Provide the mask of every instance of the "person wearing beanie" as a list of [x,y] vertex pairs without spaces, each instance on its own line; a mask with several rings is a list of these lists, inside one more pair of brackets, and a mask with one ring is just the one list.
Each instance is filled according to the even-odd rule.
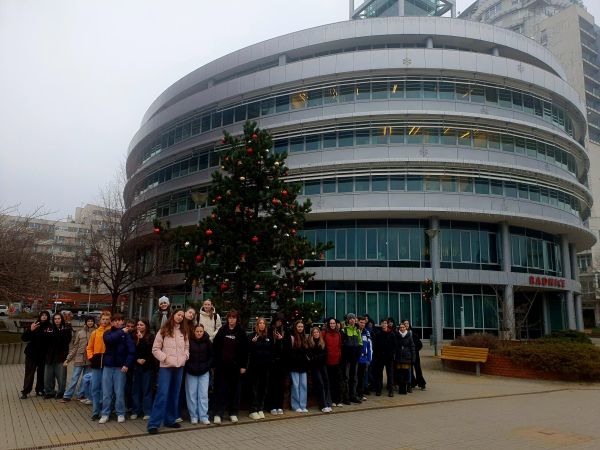
[[154,312],[151,321],[151,326],[152,332],[156,334],[166,323],[171,316],[170,303],[169,298],[165,296],[161,296],[158,301],[158,310]]

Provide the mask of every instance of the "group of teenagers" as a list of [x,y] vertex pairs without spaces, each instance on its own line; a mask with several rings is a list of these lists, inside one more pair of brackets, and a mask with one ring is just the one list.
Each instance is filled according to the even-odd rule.
[[[92,419],[106,424],[114,410],[118,422],[124,422],[127,411],[131,420],[141,418],[146,421],[149,434],[156,434],[160,427],[181,428],[182,417],[188,416],[192,424],[210,424],[210,416],[217,425],[227,415],[232,423],[238,421],[244,378],[248,393],[249,418],[256,420],[265,418],[265,410],[274,415],[283,414],[285,390],[291,378],[290,399],[291,409],[298,413],[307,413],[309,378],[312,393],[322,412],[329,413],[336,407],[365,401],[372,391],[379,397],[383,390],[383,373],[385,369],[387,395],[393,397],[396,388],[400,394],[408,394],[417,386],[424,390],[426,383],[420,367],[419,351],[422,347],[421,341],[411,330],[407,319],[396,328],[393,318],[383,319],[377,327],[369,318],[347,313],[344,324],[334,318],[327,319],[322,327],[308,328],[300,319],[288,324],[283,314],[275,314],[269,322],[263,317],[257,318],[252,332],[248,334],[242,327],[237,310],[228,311],[224,325],[210,300],[206,300],[198,313],[193,309],[171,311],[169,298],[162,296],[151,320],[124,320],[120,314],[103,313],[97,325],[93,317],[85,317],[85,326],[75,334],[60,313],[41,312],[37,321],[22,335],[27,344],[24,385],[20,397],[25,400],[33,388],[34,377],[37,371],[36,394],[66,403],[75,398],[92,406]],[[74,366],[69,384],[66,390],[67,366],[72,362]]]

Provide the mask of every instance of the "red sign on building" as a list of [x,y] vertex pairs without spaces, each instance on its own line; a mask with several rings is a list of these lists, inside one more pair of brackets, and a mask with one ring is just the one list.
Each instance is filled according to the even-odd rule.
[[565,279],[541,276],[535,276],[531,275],[533,276],[529,276],[529,285],[548,287],[565,288],[566,283]]

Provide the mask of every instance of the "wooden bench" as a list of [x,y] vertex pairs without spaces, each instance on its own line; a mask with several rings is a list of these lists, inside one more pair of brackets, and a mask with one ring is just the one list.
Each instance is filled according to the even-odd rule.
[[444,346],[441,351],[443,353],[439,357],[442,361],[442,366],[445,360],[472,362],[476,363],[476,375],[480,376],[480,364],[487,362],[489,352],[488,348],[469,347],[459,346]]

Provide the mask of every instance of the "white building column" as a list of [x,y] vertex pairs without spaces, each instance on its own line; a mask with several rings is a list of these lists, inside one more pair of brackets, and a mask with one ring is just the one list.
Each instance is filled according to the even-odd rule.
[[551,333],[550,308],[548,296],[544,293],[542,293],[542,306],[543,326],[543,330],[545,336]]
[[575,294],[575,300],[574,298],[575,303],[576,319],[576,328],[579,332],[584,330],[583,316],[582,303],[582,295],[580,294]]
[[[561,248],[563,272],[565,279],[570,280],[571,278],[571,261],[569,249],[569,245],[566,235],[561,235]],[[567,325],[568,329],[576,330],[576,316],[574,298],[574,294],[572,290],[565,291],[565,296],[567,311]]]
[[[443,325],[442,302],[443,297],[441,292],[436,294],[435,284],[434,283],[433,293],[432,316],[435,353],[436,356],[440,354],[443,338]],[[436,276],[439,272],[440,265],[439,246],[439,217],[430,217],[430,228],[427,233],[430,237],[430,257],[432,273],[432,281],[438,284],[439,280]]]
[[[514,297],[513,285],[508,285],[504,286],[503,297],[503,322],[501,325],[504,335],[502,338],[507,339],[516,339]],[[511,268],[511,257],[510,234],[508,222],[500,222],[500,230],[502,246],[502,269],[510,278]]]

